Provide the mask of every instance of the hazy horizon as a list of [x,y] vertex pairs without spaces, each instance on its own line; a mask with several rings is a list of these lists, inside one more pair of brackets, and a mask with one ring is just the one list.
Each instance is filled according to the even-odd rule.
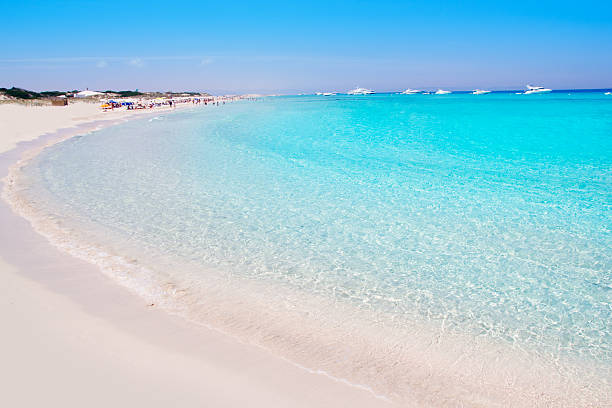
[[[351,89],[343,89],[289,90],[282,92],[229,91],[225,92],[214,92],[204,89],[152,89],[105,87],[95,88],[88,87],[84,88],[28,88],[11,85],[0,87],[7,88],[18,88],[36,92],[55,91],[62,92],[79,91],[88,90],[102,92],[114,91],[118,92],[131,91],[137,91],[147,93],[209,93],[213,95],[246,95],[250,93],[273,96],[285,96],[314,95],[318,92],[334,92],[338,94],[345,94]],[[563,91],[607,91],[612,90],[612,86],[608,87],[588,88],[558,88],[552,89],[553,93]],[[486,88],[493,92],[520,92],[527,90],[526,86],[512,88]],[[378,94],[394,94],[403,91],[408,88],[397,88],[384,90],[372,89]],[[479,87],[461,89],[461,88],[444,87],[444,89],[459,93],[470,93]],[[424,92],[434,92],[442,87],[412,87],[412,89],[417,89]]]
[[344,91],[360,86],[383,92],[411,88],[465,90],[480,88],[495,90],[523,89],[527,83],[555,89],[612,88],[612,54],[609,40],[612,36],[612,5],[596,1],[582,1],[579,9],[570,1],[544,1],[534,5],[527,2],[500,2],[493,4],[478,0],[462,6],[440,2],[434,4],[418,1],[396,4],[392,2],[316,2],[295,5],[271,1],[253,7],[249,2],[237,1],[227,4],[185,1],[172,4],[152,0],[144,6],[133,3],[109,4],[96,2],[50,1],[43,4],[27,1],[5,5],[7,19],[0,28],[0,34],[6,40],[0,62],[0,86],[39,90],[96,89],[129,89],[169,91],[204,91],[217,94],[234,93],[269,93],[290,94],[320,91]]

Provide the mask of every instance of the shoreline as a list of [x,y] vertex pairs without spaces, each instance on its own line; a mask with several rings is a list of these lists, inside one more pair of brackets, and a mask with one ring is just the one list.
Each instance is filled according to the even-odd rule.
[[[303,369],[256,346],[245,344],[209,328],[198,326],[153,307],[101,273],[96,266],[62,252],[33,230],[28,221],[16,215],[3,199],[0,203],[0,218],[5,226],[1,235],[0,268],[4,289],[2,311],[5,335],[0,348],[1,358],[5,363],[0,378],[8,391],[0,399],[8,405],[31,406],[106,406],[129,403],[139,406],[167,406],[180,401],[189,406],[215,403],[219,406],[263,406],[268,407],[309,406],[393,406],[367,391]],[[98,120],[55,133],[44,133],[0,154],[0,175],[5,178],[8,168],[20,160],[24,153],[101,126]],[[143,112],[151,115],[169,111]],[[91,395],[100,396],[93,402]],[[36,388],[36,393],[24,392]]]
[[[36,155],[38,151],[41,151],[45,146],[56,143],[61,142],[59,141],[64,140],[67,138],[81,134],[82,134],[86,131],[84,130],[75,130],[74,133],[70,132],[70,134],[61,136],[55,138],[51,135],[47,137],[54,140],[52,140],[47,144],[43,146],[36,146],[38,147],[33,149],[34,151],[30,150],[30,153],[28,153],[29,157],[32,157]],[[532,401],[535,405],[533,406],[539,406],[538,403],[540,404],[544,404],[553,402],[554,403],[559,403],[563,401],[551,401],[549,398],[552,396],[550,395],[547,396],[542,398],[544,399],[536,401]],[[350,384],[347,380],[343,380],[341,379],[339,380],[335,377],[331,377],[330,375],[330,380],[337,382],[345,382],[349,384]],[[100,125],[101,124],[90,123],[91,128],[90,131],[95,129],[96,127]],[[302,367],[302,369],[307,370],[311,373],[316,373],[314,372],[320,373],[322,373],[316,370],[309,370],[308,368]],[[360,388],[361,386],[351,384],[351,389],[352,388]],[[22,157],[24,156],[23,151],[21,155],[23,160],[27,160],[29,158],[27,157]],[[300,363],[289,363],[295,366],[296,366]],[[491,403],[492,401],[487,398],[487,403]],[[443,361],[439,361],[438,364],[443,365]],[[497,388],[494,384],[490,384],[493,388]],[[14,167],[19,165],[18,164],[14,164],[10,167]],[[279,359],[284,360],[284,358],[280,357],[274,357]],[[438,395],[438,397],[444,395],[444,392],[441,392],[441,395]],[[93,265],[91,265],[94,269],[99,269]],[[271,354],[272,353],[266,351],[266,353],[270,354],[272,356],[274,354]],[[104,276],[99,270],[98,271],[98,273],[103,276]],[[152,114],[157,113],[155,112],[146,112]],[[530,390],[533,392],[537,391],[536,389],[532,389],[534,390]],[[381,403],[381,401],[377,399],[377,403]],[[432,399],[431,403],[436,403]],[[191,323],[187,322],[188,325],[192,325]],[[462,392],[460,393],[463,393],[467,391],[467,389]],[[228,336],[224,334],[220,334],[223,336]],[[341,399],[342,402],[345,403],[345,401]],[[422,401],[422,398],[419,398],[420,401]],[[498,398],[493,398],[494,401]],[[370,405],[366,405],[368,406],[372,406],[371,403]],[[4,167],[2,167],[2,170],[4,170]],[[417,389],[413,391],[417,392]],[[469,401],[473,403],[475,401]],[[444,404],[445,407],[448,404]],[[419,369],[418,365],[416,368]],[[108,124],[109,126],[113,124]],[[70,255],[66,255],[64,256],[68,256]],[[462,357],[464,356],[460,356],[460,358]],[[325,374],[324,372],[321,374]],[[539,385],[543,385],[545,384],[541,384]],[[515,392],[518,390],[514,390]],[[508,402],[510,401],[506,401],[504,402]],[[478,405],[474,405],[472,406],[476,406]],[[25,217],[28,218],[30,217]],[[114,279],[109,279],[112,280]],[[132,296],[134,295],[129,295]],[[159,312],[162,313],[164,312]],[[313,405],[308,405],[311,406]],[[524,405],[527,406],[529,405]]]

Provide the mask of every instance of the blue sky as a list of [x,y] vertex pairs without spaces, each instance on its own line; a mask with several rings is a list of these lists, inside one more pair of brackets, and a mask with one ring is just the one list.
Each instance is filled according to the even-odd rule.
[[343,91],[358,86],[387,91],[409,88],[492,89],[518,89],[529,83],[555,88],[593,88],[612,87],[612,1],[508,1],[504,0],[442,1],[231,1],[227,0],[209,1],[58,1],[0,0],[3,18],[0,28],[0,87],[15,86],[31,89],[78,89],[205,90],[217,93],[247,92],[290,93],[330,90]]

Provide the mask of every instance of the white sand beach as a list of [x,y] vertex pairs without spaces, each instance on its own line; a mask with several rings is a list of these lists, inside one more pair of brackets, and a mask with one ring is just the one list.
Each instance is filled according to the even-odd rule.
[[[14,214],[4,201],[0,201],[0,319],[2,326],[0,341],[0,381],[3,391],[0,395],[0,406],[13,407],[169,407],[244,407],[372,407],[393,405],[364,389],[300,368],[255,346],[240,343],[236,339],[208,328],[194,325],[147,304],[100,273],[95,266],[62,253],[34,231],[26,220]],[[102,112],[96,104],[77,103],[64,107],[31,107],[13,104],[0,104],[0,178],[28,150],[57,138],[53,133],[60,129],[73,128],[72,132],[83,132],[89,126],[109,124],[140,113],[131,111]]]
[[50,106],[31,106],[15,103],[8,103],[0,104],[0,153],[13,149],[19,142],[32,140],[43,134],[55,131],[62,128],[66,128],[90,121],[107,118],[111,115],[116,118],[129,112],[103,112],[97,103],[80,102],[82,103],[74,103],[64,107]]
[[[160,107],[150,110],[131,110],[119,109],[106,111],[101,109],[99,102],[77,101],[65,106],[31,106],[19,103],[6,103],[0,104],[0,154],[16,147],[19,142],[28,141],[35,139],[42,135],[83,124],[106,120],[120,120],[137,115],[150,114],[163,111],[170,111],[174,108],[166,107]],[[177,109],[192,108],[191,104],[174,105]]]

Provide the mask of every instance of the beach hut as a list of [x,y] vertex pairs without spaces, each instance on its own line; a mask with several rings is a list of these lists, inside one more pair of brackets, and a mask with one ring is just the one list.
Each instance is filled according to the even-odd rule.
[[51,98],[51,102],[52,106],[67,106],[68,104],[68,100],[66,96],[64,95],[59,95],[61,96]]

